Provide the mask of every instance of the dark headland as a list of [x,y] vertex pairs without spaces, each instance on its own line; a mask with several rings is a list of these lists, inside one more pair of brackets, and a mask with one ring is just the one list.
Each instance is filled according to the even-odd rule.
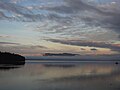
[[0,64],[4,64],[17,65],[24,65],[25,63],[25,57],[22,56],[17,54],[13,54],[8,52],[0,52]]

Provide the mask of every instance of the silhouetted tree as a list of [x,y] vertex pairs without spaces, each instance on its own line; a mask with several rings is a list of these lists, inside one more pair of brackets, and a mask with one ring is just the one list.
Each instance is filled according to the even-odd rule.
[[8,52],[0,52],[0,64],[9,64],[20,65],[25,64],[25,57],[21,56],[22,55],[14,54],[15,53],[12,54]]

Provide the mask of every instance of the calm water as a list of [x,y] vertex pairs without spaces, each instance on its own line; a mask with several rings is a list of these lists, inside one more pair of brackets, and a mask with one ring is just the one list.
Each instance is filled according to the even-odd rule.
[[0,90],[120,90],[120,64],[116,65],[115,62],[97,62],[93,61],[89,62],[85,61],[87,62],[57,62],[53,61],[49,62],[46,61],[46,62],[41,61],[41,62],[36,61],[36,62],[27,61],[25,65],[23,66],[4,66],[4,69],[2,65],[0,67]]

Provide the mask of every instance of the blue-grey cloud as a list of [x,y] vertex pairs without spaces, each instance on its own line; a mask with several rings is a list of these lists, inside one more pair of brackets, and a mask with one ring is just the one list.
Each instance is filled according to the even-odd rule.
[[[52,7],[46,6],[39,8],[41,9],[49,11],[52,13],[58,13],[58,15],[61,14],[67,16],[64,19],[67,21],[71,22],[71,26],[75,27],[73,26],[73,22],[74,23],[78,21],[80,21],[84,23],[86,23],[86,28],[88,24],[89,26],[93,27],[92,26],[100,27],[104,29],[108,29],[119,32],[120,26],[120,12],[118,11],[114,12],[116,11],[113,9],[119,9],[120,7],[118,7],[112,8],[112,6],[113,5],[109,5],[111,6],[111,9],[110,7],[109,9],[103,2],[104,8],[102,7],[98,7],[97,4],[92,4],[92,5],[81,0],[64,0],[64,3],[66,4],[59,6],[54,6]],[[59,19],[53,18],[52,20],[56,19],[57,22],[59,22],[59,21],[62,17],[57,18]],[[82,28],[78,26],[76,26],[79,28]],[[110,4],[110,2],[109,0],[109,3],[107,4]],[[51,17],[55,17],[54,15]],[[60,30],[55,29],[58,31]]]
[[3,20],[7,18],[9,17],[5,16],[6,15],[2,12],[0,12],[0,19]]
[[[104,48],[108,48],[114,51],[116,51],[120,52],[120,46],[118,45],[113,44],[105,42],[89,41],[77,40],[66,40],[52,39],[47,39],[47,41],[51,41],[51,42],[65,44],[69,45],[82,46],[86,46],[93,47]],[[93,50],[92,48],[91,50]],[[95,49],[94,48],[94,50],[95,50]]]
[[0,45],[21,45],[19,43],[7,42],[0,42]]
[[[33,1],[35,0],[1,0],[0,3],[0,9],[3,11],[0,11],[0,19],[14,20],[23,21],[32,21],[30,22],[49,20],[50,20],[52,24],[52,22],[55,21],[58,23],[60,23],[60,26],[58,27],[61,27],[61,23],[67,24],[67,22],[68,22],[72,23],[68,26],[73,26],[73,24],[79,21],[80,21],[86,24],[86,26],[88,25],[92,27],[93,26],[98,26],[102,28],[111,29],[111,30],[119,32],[120,26],[120,13],[119,8],[120,8],[116,3],[116,7],[113,7],[113,9],[111,4],[109,9],[106,5],[107,1],[105,4],[101,5],[105,7],[100,7],[100,4],[94,3],[93,4],[86,2],[88,0],[82,1],[84,0],[59,0],[59,2],[63,2],[58,5],[55,5],[57,1],[53,0],[49,1],[50,0],[45,1],[39,0]],[[56,32],[59,32],[59,29],[58,31],[56,27]],[[81,27],[74,25],[75,26],[79,28],[81,28]],[[23,3],[28,3],[30,4],[25,4]],[[107,3],[110,4],[110,1]],[[117,3],[120,1],[116,1]],[[47,3],[49,2],[50,4]],[[63,30],[64,32],[64,29]]]
[[[113,11],[112,8],[110,12],[109,9],[110,8],[103,7],[107,10],[105,12],[105,10],[94,5],[94,6],[84,3],[82,0],[73,0],[75,1],[71,0],[66,0],[66,1],[69,5],[71,9],[77,12],[81,11],[82,9],[82,11],[86,11],[88,12],[88,16],[84,15],[87,17],[81,16],[80,18],[86,22],[87,24],[100,26],[106,28],[113,29],[119,32],[120,30],[119,31],[120,27],[120,11],[115,12],[113,8]],[[93,15],[93,18],[90,14],[91,12],[94,13]],[[81,14],[83,12],[79,13]],[[95,17],[94,15],[95,14],[96,14]],[[120,8],[120,7],[116,7],[119,8]]]

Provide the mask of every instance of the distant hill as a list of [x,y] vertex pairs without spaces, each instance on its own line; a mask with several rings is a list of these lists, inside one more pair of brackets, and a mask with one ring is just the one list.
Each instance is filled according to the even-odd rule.
[[12,54],[8,52],[0,52],[0,64],[8,64],[17,65],[21,65],[25,64],[25,57],[22,56],[17,54]]
[[66,53],[46,53],[42,55],[45,56],[75,56],[79,54]]

